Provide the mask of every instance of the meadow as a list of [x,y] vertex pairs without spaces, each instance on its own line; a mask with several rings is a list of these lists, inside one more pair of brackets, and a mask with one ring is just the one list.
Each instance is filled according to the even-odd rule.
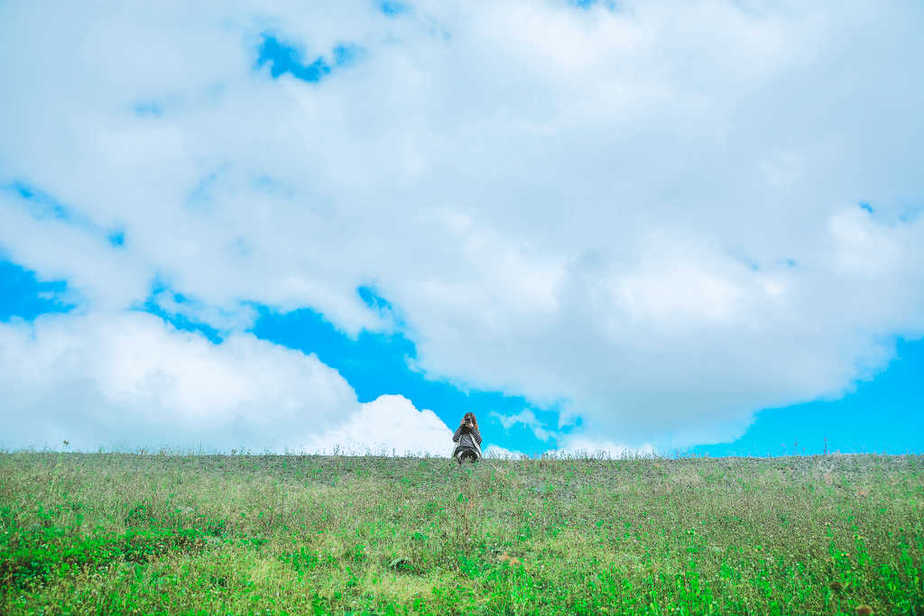
[[924,614],[924,456],[826,456],[781,458],[575,459],[488,460],[461,468],[446,459],[422,458],[85,453],[0,453],[0,614],[581,614]]

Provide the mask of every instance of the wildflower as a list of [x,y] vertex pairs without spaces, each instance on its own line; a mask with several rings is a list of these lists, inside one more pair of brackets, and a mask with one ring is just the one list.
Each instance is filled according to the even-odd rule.
[[510,567],[518,566],[522,566],[523,564],[521,560],[515,557],[511,556],[505,551],[499,558],[502,562],[506,562]]

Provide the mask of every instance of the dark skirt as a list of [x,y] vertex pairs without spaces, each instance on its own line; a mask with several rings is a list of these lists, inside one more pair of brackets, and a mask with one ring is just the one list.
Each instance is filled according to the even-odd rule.
[[475,448],[465,445],[459,445],[455,447],[452,456],[459,464],[465,461],[469,461],[474,462],[480,459],[480,452]]

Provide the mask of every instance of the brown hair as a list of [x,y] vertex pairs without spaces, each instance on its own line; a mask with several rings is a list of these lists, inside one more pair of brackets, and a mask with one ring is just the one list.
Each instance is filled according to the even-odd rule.
[[466,412],[463,418],[463,419],[468,418],[470,417],[474,426],[475,430],[479,430],[478,423],[474,413],[470,412]]

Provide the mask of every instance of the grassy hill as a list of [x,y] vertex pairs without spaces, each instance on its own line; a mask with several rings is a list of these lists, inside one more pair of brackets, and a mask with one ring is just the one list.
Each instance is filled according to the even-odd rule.
[[444,459],[290,456],[185,456],[110,454],[0,453],[0,613],[477,614],[924,614],[924,457],[838,456],[775,459],[495,460],[461,468]]

